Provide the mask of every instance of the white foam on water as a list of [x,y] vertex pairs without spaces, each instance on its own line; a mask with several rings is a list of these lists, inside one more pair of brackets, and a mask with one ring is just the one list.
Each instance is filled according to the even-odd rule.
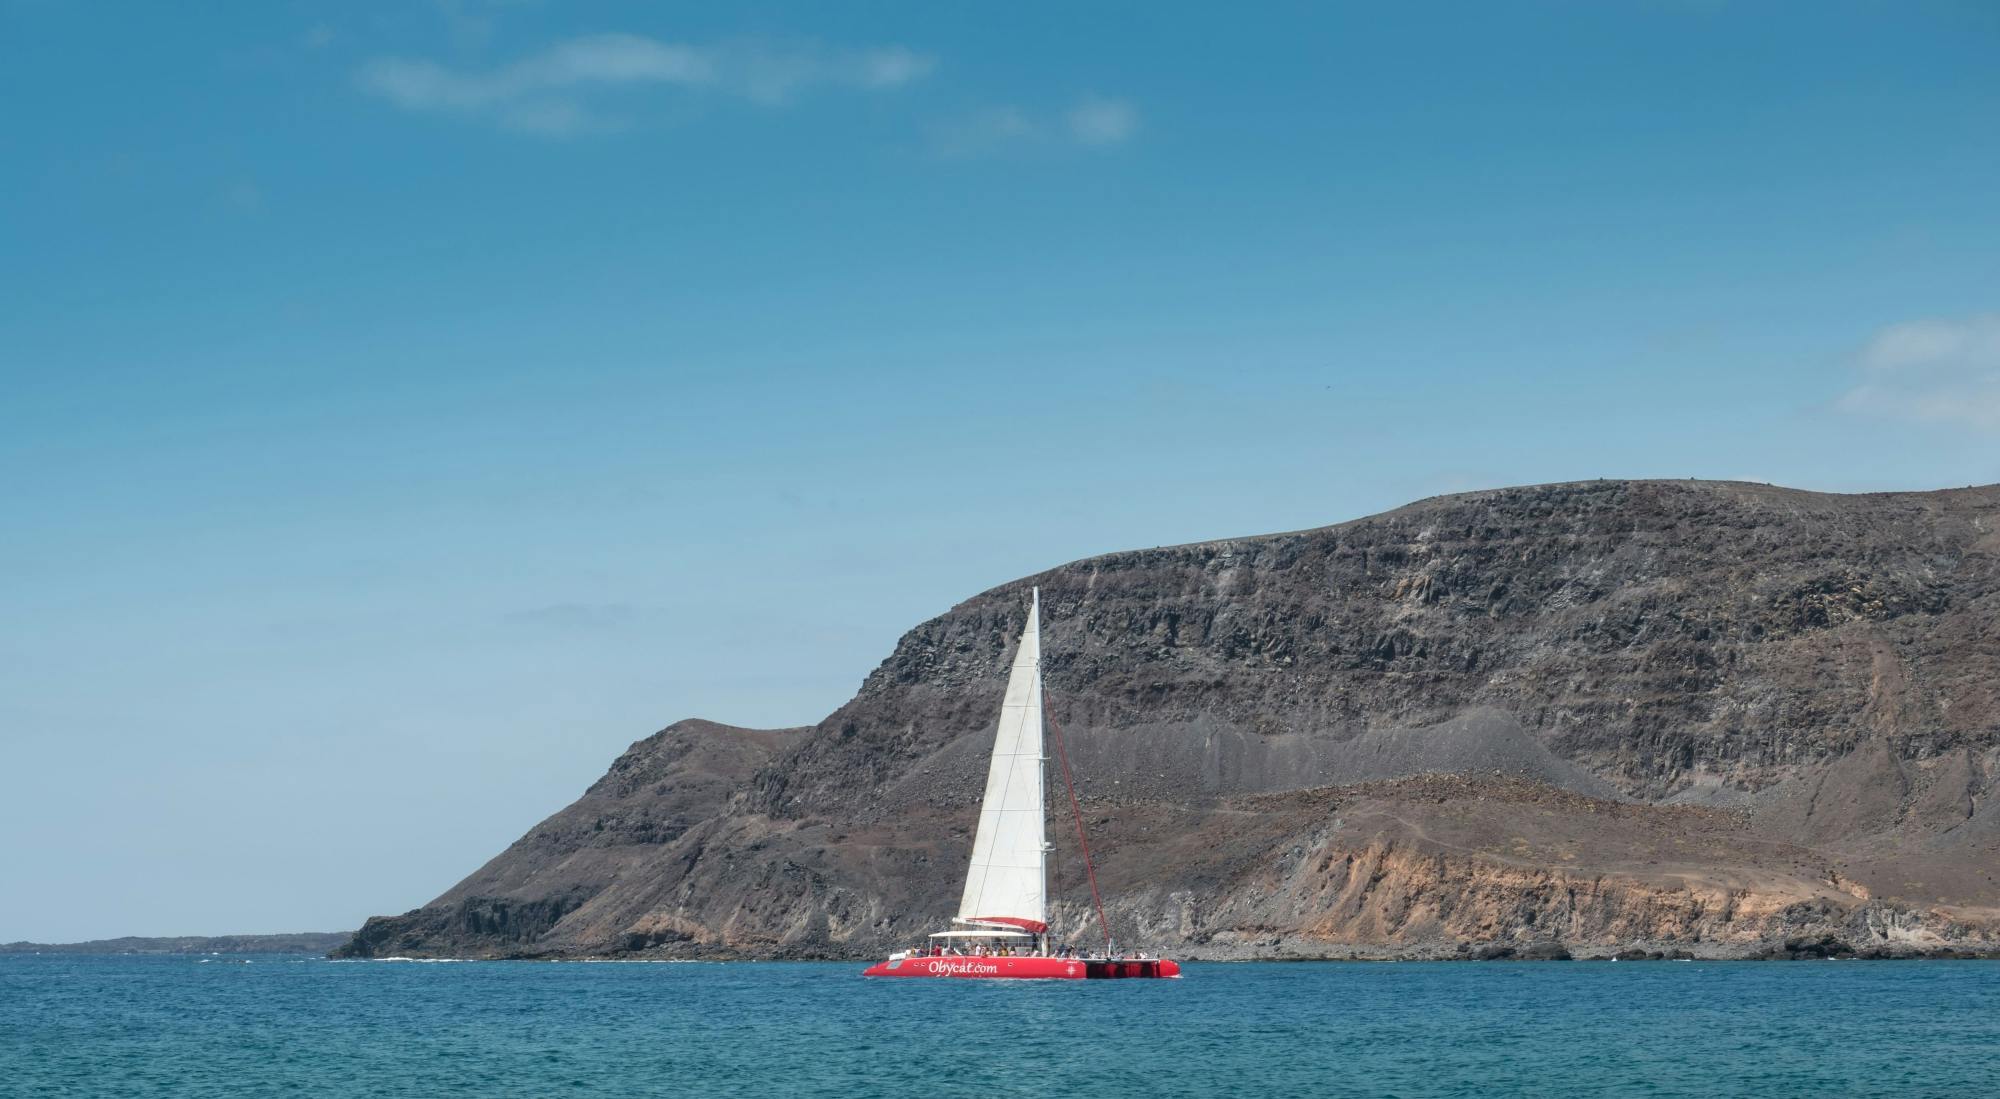
[[464,961],[468,959],[446,958],[420,958],[404,956],[389,956],[380,958],[363,960],[381,962],[423,963],[455,963]]
[[662,964],[717,965],[726,963],[711,959],[667,958],[650,959],[646,958],[584,958],[580,959],[559,959],[559,961],[572,961],[587,964]]

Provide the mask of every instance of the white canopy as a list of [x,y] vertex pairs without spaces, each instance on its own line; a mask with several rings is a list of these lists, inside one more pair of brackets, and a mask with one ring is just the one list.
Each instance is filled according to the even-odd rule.
[[930,938],[1019,938],[1030,939],[1035,937],[1027,932],[1017,931],[987,930],[955,930],[930,933]]

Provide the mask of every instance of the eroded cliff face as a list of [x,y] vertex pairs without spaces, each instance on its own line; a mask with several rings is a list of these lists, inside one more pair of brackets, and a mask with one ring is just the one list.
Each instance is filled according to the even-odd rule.
[[[1724,482],[1591,482],[1448,496],[1333,528],[1096,557],[997,588],[911,630],[851,702],[814,728],[767,732],[685,721],[637,744],[582,798],[437,900],[404,916],[372,920],[347,949],[353,954],[862,956],[911,940],[949,916],[959,887],[1000,693],[1031,585],[1041,586],[1048,713],[1064,733],[1120,939],[1192,955],[1450,956],[1500,948],[1760,954],[1804,941],[1896,950],[1995,949],[2000,881],[2000,488],[1843,497]],[[1071,844],[1053,871],[1058,929],[1085,937],[1087,896]]]

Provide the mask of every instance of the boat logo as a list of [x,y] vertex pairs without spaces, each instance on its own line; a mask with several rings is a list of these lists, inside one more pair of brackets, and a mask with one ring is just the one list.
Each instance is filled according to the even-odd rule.
[[952,961],[934,958],[929,964],[929,972],[934,975],[966,976],[997,975],[999,969],[998,965],[980,963],[969,961]]

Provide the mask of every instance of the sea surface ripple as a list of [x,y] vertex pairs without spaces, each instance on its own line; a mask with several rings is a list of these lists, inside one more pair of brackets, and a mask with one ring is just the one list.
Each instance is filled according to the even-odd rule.
[[840,1097],[1025,1096],[1991,1096],[2000,1093],[2000,962],[1586,963],[1357,963],[1191,964],[1183,981],[1011,982],[867,980],[855,963],[611,964],[524,962],[418,964],[286,958],[36,956],[0,956],[0,1096],[759,1096]]

